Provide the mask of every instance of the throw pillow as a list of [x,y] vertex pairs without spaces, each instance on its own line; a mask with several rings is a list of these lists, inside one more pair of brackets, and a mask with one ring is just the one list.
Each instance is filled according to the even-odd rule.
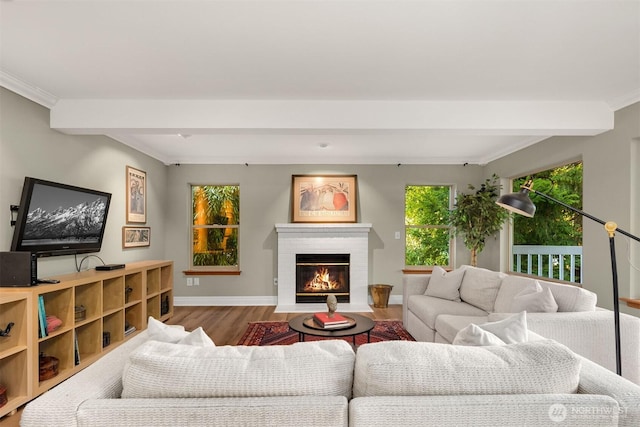
[[198,327],[198,328],[191,332],[177,342],[178,344],[182,344],[201,347],[215,347],[215,343],[213,341],[204,331],[202,327]]
[[162,322],[157,320],[151,316],[148,317],[148,328],[149,339],[162,342],[172,343],[176,343],[187,336],[189,333],[185,331],[184,327],[180,325],[167,325]]
[[499,321],[486,323],[477,326],[485,331],[489,332],[501,339],[504,343],[509,344],[527,342],[528,340],[528,331],[526,319],[526,311],[521,312]]
[[487,312],[493,310],[497,294],[503,278],[506,277],[506,274],[476,267],[464,266],[460,268],[466,270],[460,288],[460,294],[461,300],[465,302],[481,309]]
[[460,330],[456,335],[452,343],[454,345],[479,346],[501,345],[505,345],[505,342],[492,333],[480,328],[478,325],[471,324]]
[[425,295],[449,300],[459,302],[461,301],[460,296],[459,289],[463,279],[465,272],[464,270],[454,270],[449,272],[438,266],[434,266],[425,294]]
[[549,288],[544,288],[536,281],[535,285],[535,290],[526,289],[517,294],[513,299],[511,307],[512,312],[526,311],[531,312],[558,312],[558,306]]

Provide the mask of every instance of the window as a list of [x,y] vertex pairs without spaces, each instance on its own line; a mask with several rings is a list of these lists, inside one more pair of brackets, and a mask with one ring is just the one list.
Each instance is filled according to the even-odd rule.
[[435,265],[451,267],[453,263],[452,250],[452,239],[451,228],[448,223],[448,218],[451,205],[453,188],[449,186],[415,185],[408,185],[405,189],[405,264],[408,269],[418,269]]
[[192,195],[192,241],[191,268],[218,271],[239,271],[238,261],[239,207],[239,185],[191,185]]
[[[512,271],[577,283],[581,283],[582,243],[582,216],[547,199],[531,193],[530,197],[536,206],[536,213],[532,219],[518,215],[513,215],[512,246]],[[582,176],[583,166],[580,161],[537,173],[531,176],[521,177],[513,180],[513,192],[519,191],[522,184],[528,179],[533,179],[533,189],[552,197],[578,209],[582,209]]]

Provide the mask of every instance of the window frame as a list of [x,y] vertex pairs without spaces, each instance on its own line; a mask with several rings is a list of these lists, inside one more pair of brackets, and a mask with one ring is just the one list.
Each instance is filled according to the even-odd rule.
[[456,184],[444,184],[406,184],[404,188],[404,208],[403,212],[404,216],[403,224],[404,228],[404,235],[403,250],[404,264],[403,273],[408,274],[417,274],[431,272],[435,265],[406,265],[407,255],[407,230],[412,229],[447,229],[449,237],[449,261],[448,265],[440,265],[446,270],[452,270],[455,265],[456,241],[453,231],[453,227],[449,224],[425,224],[409,225],[406,220],[407,204],[407,191],[408,187],[449,187],[449,193],[448,208],[447,215],[454,208],[454,204],[456,191]]
[[[187,275],[217,275],[240,274],[240,234],[241,230],[240,225],[240,184],[235,183],[217,184],[210,184],[190,183],[189,186],[189,233],[189,262],[188,260],[189,270],[184,272]],[[238,218],[235,224],[210,224],[198,225],[194,224],[194,187],[236,187],[238,192]],[[199,229],[236,229],[236,265],[194,265],[194,232]]]
[[[558,278],[539,275],[532,271],[531,273],[518,271],[516,268],[517,261],[514,246],[522,246],[515,244],[516,229],[515,227],[516,223],[512,219],[508,224],[508,241],[506,265],[509,274],[519,275],[547,281],[555,282],[577,286],[582,286],[582,276],[584,265],[584,253],[580,253],[580,274],[574,275],[574,280],[571,280],[571,271],[568,275],[564,275],[558,270]],[[530,172],[522,174],[518,174],[508,179],[508,193],[519,191],[514,188],[514,183],[520,179],[536,179],[536,175],[578,163],[582,164],[582,184],[584,187],[584,162],[582,158],[571,159],[549,166],[544,166]],[[551,264],[564,266],[567,265],[572,266],[574,261],[570,258],[569,263],[561,262],[557,264],[550,258],[559,254],[550,254],[546,252],[541,257],[534,261],[539,269],[540,261],[551,270]],[[562,206],[554,203],[555,209],[562,210]],[[531,245],[533,246],[541,246],[556,247],[559,245],[540,245]],[[584,201],[584,192],[580,193],[582,204]],[[532,199],[536,204],[535,195]],[[572,256],[565,253],[564,256]],[[582,247],[584,245],[573,245]],[[552,274],[556,269],[552,269]],[[572,247],[570,244],[566,247]],[[544,190],[543,193],[548,194]]]

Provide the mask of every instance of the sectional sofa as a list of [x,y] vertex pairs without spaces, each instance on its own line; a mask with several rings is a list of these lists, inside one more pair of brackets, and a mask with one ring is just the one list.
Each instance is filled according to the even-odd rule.
[[364,344],[355,351],[346,341],[332,340],[299,343],[288,346],[254,347],[231,346],[219,347],[199,339],[178,343],[157,341],[145,330],[72,377],[28,404],[21,415],[22,427],[125,426],[341,426],[369,427],[384,426],[492,426],[501,425],[640,426],[640,387],[577,355],[566,347],[551,340],[545,340],[500,346],[470,347],[433,343],[400,341]]
[[[469,325],[497,321],[519,311],[526,311],[528,329],[544,337],[560,342],[582,356],[615,372],[614,316],[613,311],[597,308],[597,295],[583,288],[515,275],[511,275],[471,266],[463,266],[450,272],[435,267],[433,274],[406,274],[403,279],[403,320],[405,328],[417,341],[451,343],[459,331]],[[622,376],[640,385],[640,318],[621,313],[621,336]]]

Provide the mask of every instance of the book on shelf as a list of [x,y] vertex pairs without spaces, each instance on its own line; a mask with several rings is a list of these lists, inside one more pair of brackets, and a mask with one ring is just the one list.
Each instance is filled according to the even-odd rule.
[[136,331],[136,327],[127,323],[126,325],[125,323],[125,329],[124,336],[127,336]]
[[46,314],[44,302],[44,296],[39,294],[38,299],[38,304],[39,330],[39,337],[42,338],[47,337],[48,335],[47,329]]
[[325,312],[317,312],[319,313],[314,313],[313,317],[316,322],[325,328],[343,326],[349,324],[349,320],[345,317],[335,312],[332,317],[329,317],[329,314]]
[[79,349],[77,332],[74,332],[74,354],[75,364],[76,366],[80,364],[80,354]]

